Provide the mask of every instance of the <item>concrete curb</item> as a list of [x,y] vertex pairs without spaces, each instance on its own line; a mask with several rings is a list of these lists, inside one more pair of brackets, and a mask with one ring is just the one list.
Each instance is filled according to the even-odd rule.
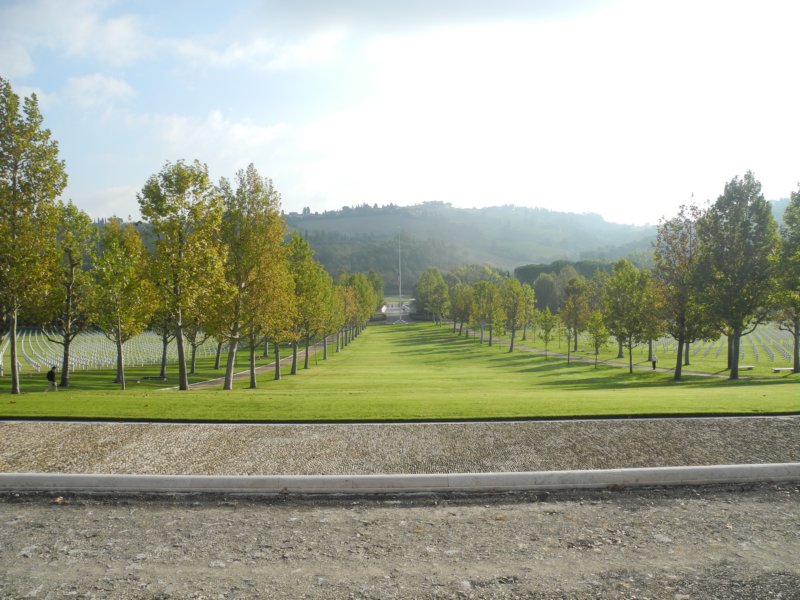
[[384,494],[461,492],[467,493],[659,486],[675,486],[789,481],[800,481],[800,463],[725,465],[594,470],[493,473],[362,475],[268,476],[137,475],[109,474],[7,473],[0,474],[0,492],[142,493],[220,493],[266,495],[277,494]]

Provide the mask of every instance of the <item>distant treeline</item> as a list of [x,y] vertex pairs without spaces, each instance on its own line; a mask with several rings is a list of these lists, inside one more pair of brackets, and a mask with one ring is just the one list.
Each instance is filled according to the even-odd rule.
[[528,284],[532,285],[541,274],[557,274],[562,271],[565,267],[570,266],[577,272],[577,274],[588,279],[592,278],[597,271],[601,271],[610,272],[614,263],[606,261],[584,260],[575,261],[560,260],[547,264],[531,264],[518,267],[514,270],[515,277],[522,283]]

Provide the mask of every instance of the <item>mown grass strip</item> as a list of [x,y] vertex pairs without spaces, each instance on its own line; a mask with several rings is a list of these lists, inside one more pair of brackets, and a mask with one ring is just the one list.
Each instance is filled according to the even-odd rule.
[[[520,351],[510,354],[504,346],[491,347],[453,335],[448,329],[427,324],[404,326],[372,326],[340,353],[332,353],[329,361],[312,360],[312,368],[291,377],[286,369],[282,381],[272,381],[270,370],[259,377],[259,390],[246,389],[247,381],[239,382],[231,393],[221,390],[159,391],[164,382],[147,382],[147,388],[133,386],[125,391],[82,388],[84,375],[76,373],[73,389],[50,393],[3,394],[0,398],[0,417],[23,417],[227,421],[364,421],[532,418],[672,414],[768,414],[800,411],[800,401],[795,378],[732,382],[717,378],[691,377],[675,384],[670,374],[641,370],[631,375],[624,369],[581,362],[567,365],[565,359]],[[219,376],[218,372],[203,365],[203,375]],[[91,377],[114,377],[109,371]]]

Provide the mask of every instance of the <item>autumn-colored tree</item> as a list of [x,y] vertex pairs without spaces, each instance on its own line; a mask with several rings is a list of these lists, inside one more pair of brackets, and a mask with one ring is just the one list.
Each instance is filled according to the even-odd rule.
[[131,224],[122,225],[118,219],[111,219],[105,226],[102,232],[98,254],[92,272],[94,283],[91,296],[91,313],[93,322],[116,347],[117,359],[117,372],[115,382],[126,388],[124,365],[124,344],[144,330],[156,310],[158,297],[147,271],[147,252],[136,228]]
[[[223,388],[232,390],[236,354],[243,338],[250,339],[261,330],[268,319],[261,311],[277,307],[287,300],[264,303],[263,294],[269,297],[289,291],[285,285],[286,278],[285,249],[283,242],[285,226],[280,213],[280,196],[269,179],[261,177],[252,163],[248,168],[237,172],[235,190],[225,178],[220,183],[224,211],[221,229],[221,238],[226,250],[224,263],[225,279],[229,292],[224,301],[217,304],[218,325],[216,329],[220,338],[229,342],[227,362]],[[255,379],[255,373],[251,371],[251,384]]]
[[65,388],[69,386],[70,374],[70,351],[73,340],[81,333],[90,327],[90,307],[93,281],[90,270],[93,259],[97,233],[89,215],[79,209],[70,201],[66,204],[59,202],[56,206],[58,225],[57,249],[59,257],[59,262],[55,275],[55,286],[47,296],[42,296],[48,305],[40,315],[40,319],[46,330],[48,339],[52,342],[62,346],[62,363],[60,379],[60,386]]
[[[321,265],[313,259],[313,251],[306,240],[301,237],[298,232],[294,231],[287,247],[287,256],[289,268],[295,281],[294,302],[296,309],[296,317],[295,328],[298,337],[305,340],[305,354],[304,369],[309,368],[309,346],[311,337],[319,333],[324,327],[325,313],[320,309],[331,301],[327,294],[331,288],[332,280]],[[297,374],[297,340],[294,340],[293,347],[292,374]]]
[[17,357],[17,330],[20,313],[56,284],[55,275],[57,264],[56,242],[57,222],[54,202],[66,185],[67,177],[64,164],[58,157],[58,145],[47,128],[43,128],[43,120],[35,93],[21,101],[7,80],[0,78],[0,309],[7,317],[10,330],[11,394],[20,394],[19,363]]
[[150,177],[137,197],[143,219],[150,223],[155,238],[154,261],[155,282],[163,303],[174,323],[178,357],[179,377],[179,390],[188,390],[188,377],[184,344],[185,319],[192,313],[205,287],[221,286],[224,279],[222,264],[223,253],[220,241],[219,228],[222,215],[221,196],[210,182],[207,166],[197,161],[190,163],[181,160],[174,163],[166,163],[160,172]]

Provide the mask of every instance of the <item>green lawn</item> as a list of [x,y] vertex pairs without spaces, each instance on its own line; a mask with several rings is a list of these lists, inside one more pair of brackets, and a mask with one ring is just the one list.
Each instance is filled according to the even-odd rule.
[[[282,381],[272,381],[271,371],[259,376],[259,390],[245,389],[248,382],[238,382],[233,393],[220,390],[162,391],[163,382],[143,381],[122,392],[110,385],[111,372],[76,373],[72,389],[43,394],[44,378],[22,382],[24,393],[15,397],[8,393],[9,378],[0,379],[0,417],[120,418],[125,419],[295,421],[461,419],[658,414],[775,413],[800,411],[800,396],[795,375],[730,382],[721,378],[691,377],[675,384],[670,374],[640,370],[631,375],[623,368],[576,362],[569,365],[561,358],[518,351],[510,355],[505,344],[492,347],[452,334],[448,328],[424,324],[404,326],[376,325],[369,327],[356,341],[327,361],[312,359],[312,368],[290,377],[286,367]],[[204,361],[200,373],[192,380],[222,375]],[[128,376],[134,380],[138,374],[132,368]]]

